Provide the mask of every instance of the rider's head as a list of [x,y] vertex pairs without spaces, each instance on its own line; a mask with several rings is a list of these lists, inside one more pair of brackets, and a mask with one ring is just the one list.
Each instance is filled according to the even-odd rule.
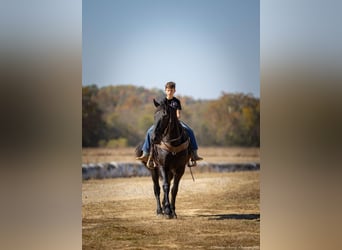
[[170,81],[171,82],[167,82],[165,85],[165,89],[170,88],[171,89],[175,89],[176,85],[174,82]]
[[167,82],[165,85],[165,91],[167,98],[168,99],[172,99],[174,94],[176,90],[176,84],[173,82]]

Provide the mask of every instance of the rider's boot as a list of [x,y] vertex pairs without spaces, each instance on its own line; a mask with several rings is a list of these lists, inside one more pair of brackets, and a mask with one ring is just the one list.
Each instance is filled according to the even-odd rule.
[[147,161],[149,157],[149,153],[145,152],[143,152],[143,153],[140,157],[136,157],[136,160],[140,160],[146,162],[147,162]]
[[193,160],[191,161],[196,161],[203,160],[203,158],[198,155],[197,150],[193,150],[191,159]]

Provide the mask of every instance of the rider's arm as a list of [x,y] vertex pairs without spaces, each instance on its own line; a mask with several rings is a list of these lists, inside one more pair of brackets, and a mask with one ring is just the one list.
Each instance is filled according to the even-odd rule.
[[177,118],[180,119],[181,116],[180,111],[182,110],[177,109],[176,114],[177,114]]

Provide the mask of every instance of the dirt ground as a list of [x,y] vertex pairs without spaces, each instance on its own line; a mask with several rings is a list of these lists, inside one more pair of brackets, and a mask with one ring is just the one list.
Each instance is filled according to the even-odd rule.
[[226,173],[200,173],[193,169],[195,182],[193,182],[188,167],[180,183],[176,206],[177,219],[168,219],[156,215],[156,204],[153,192],[151,177],[120,178],[82,181],[82,233],[83,249],[260,249],[260,200],[259,171],[253,171]]

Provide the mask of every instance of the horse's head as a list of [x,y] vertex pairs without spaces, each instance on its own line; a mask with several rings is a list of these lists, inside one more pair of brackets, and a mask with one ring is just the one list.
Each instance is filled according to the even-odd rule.
[[172,108],[166,103],[166,99],[162,100],[163,101],[157,102],[154,98],[154,104],[156,108],[156,110],[154,116],[154,128],[153,132],[151,136],[151,139],[153,143],[158,144],[161,142],[162,138],[165,133],[166,130],[169,126],[170,121],[171,123],[171,118]]

